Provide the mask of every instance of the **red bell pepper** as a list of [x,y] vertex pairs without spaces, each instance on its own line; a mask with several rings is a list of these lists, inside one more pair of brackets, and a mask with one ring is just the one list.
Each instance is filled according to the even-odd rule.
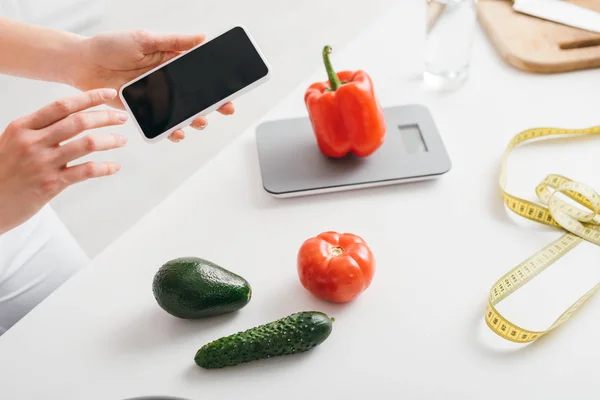
[[367,73],[361,70],[355,71],[341,71],[337,73],[333,70],[329,57],[332,51],[331,46],[325,46],[323,50],[323,58],[329,81],[315,83],[309,86],[304,97],[305,102],[319,149],[324,155],[334,158],[340,158],[351,152],[360,157],[366,157],[372,154],[383,144],[386,134],[386,127],[383,111],[376,98],[371,78]]

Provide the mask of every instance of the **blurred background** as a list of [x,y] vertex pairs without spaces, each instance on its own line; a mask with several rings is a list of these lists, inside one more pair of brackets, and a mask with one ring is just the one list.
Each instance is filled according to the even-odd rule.
[[[90,36],[104,31],[138,29],[145,29],[160,32],[204,32],[208,39],[235,24],[244,24],[257,41],[273,68],[273,77],[268,83],[236,101],[236,114],[232,116],[210,115],[208,127],[202,132],[186,128],[186,139],[177,145],[168,141],[152,145],[144,143],[130,121],[119,132],[128,135],[128,145],[122,149],[82,159],[113,160],[122,163],[122,170],[115,176],[74,185],[50,203],[90,257],[94,257],[164,199],[177,187],[233,140],[256,122],[281,99],[321,67],[321,48],[328,43],[336,50],[340,50],[378,17],[403,0],[369,0],[367,7],[362,0],[296,0],[292,1],[270,0],[170,0],[0,0],[0,15],[36,24]],[[77,92],[72,88],[62,85],[0,76],[0,130],[13,119],[31,112],[56,99]],[[211,190],[207,187],[206,195],[210,196]]]

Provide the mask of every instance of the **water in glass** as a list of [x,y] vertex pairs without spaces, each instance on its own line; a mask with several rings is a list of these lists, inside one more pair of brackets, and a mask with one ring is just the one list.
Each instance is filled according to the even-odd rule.
[[473,34],[476,22],[475,0],[427,0],[427,22],[425,49],[425,63],[424,80],[427,85],[436,88],[455,88],[459,86],[467,79]]

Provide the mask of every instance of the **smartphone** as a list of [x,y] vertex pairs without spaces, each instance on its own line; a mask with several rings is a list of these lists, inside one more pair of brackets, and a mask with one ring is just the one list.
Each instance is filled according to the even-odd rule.
[[153,143],[168,136],[176,130],[189,125],[197,116],[209,114],[228,102],[257,87],[269,79],[271,70],[265,58],[245,27],[236,26],[212,39],[203,43],[134,79],[121,87],[119,93],[122,102],[146,142]]

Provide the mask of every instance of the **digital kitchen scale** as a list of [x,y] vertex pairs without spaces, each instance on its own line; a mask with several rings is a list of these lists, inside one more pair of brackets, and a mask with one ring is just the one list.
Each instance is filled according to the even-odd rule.
[[405,105],[384,109],[387,131],[384,143],[375,153],[368,157],[362,158],[352,155],[337,159],[327,157],[319,151],[310,121],[307,117],[264,122],[257,127],[256,134],[257,147],[263,187],[270,194],[277,197],[293,197],[395,184],[436,178],[450,170],[451,163],[441,137],[427,108],[420,105]]

